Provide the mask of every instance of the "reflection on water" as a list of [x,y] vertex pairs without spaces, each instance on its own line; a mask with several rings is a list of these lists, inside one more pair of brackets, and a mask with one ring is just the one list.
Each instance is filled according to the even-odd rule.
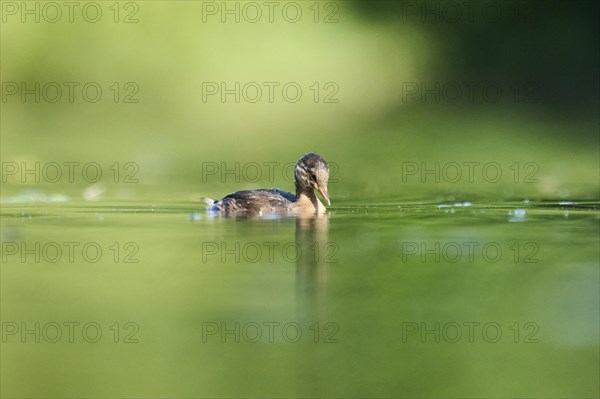
[[333,254],[335,243],[328,242],[329,218],[329,213],[312,218],[297,218],[296,223],[296,232],[295,236],[297,247],[305,256],[298,257],[296,261],[296,294],[299,302],[305,305],[305,310],[317,320],[319,319],[319,308],[324,304],[327,287],[329,268],[329,262],[335,261]]
[[[557,392],[574,397],[597,397],[599,310],[598,271],[600,203],[592,201],[537,201],[481,204],[474,202],[343,204],[319,218],[236,219],[211,217],[194,204],[86,204],[76,205],[28,203],[2,205],[1,315],[3,324],[2,363],[2,396],[16,396],[28,385],[28,396],[84,397],[88,386],[98,387],[94,396],[235,397],[438,396],[556,396]],[[84,325],[93,321],[102,327],[102,340],[93,344],[80,340],[69,344],[66,331],[60,341],[52,344],[50,332],[40,330],[40,343],[31,342],[36,333],[23,336],[10,329],[25,323],[27,329],[72,321]],[[302,334],[297,341],[282,335],[282,327],[295,322]],[[129,321],[138,326],[136,345],[122,342],[133,330],[124,328]],[[271,343],[265,323],[275,326],[275,337]],[[262,335],[254,342],[254,328],[261,325]],[[218,331],[205,337],[207,323]],[[132,385],[131,381],[145,381],[145,388]],[[233,331],[223,337],[223,328]]]
[[[337,325],[334,321],[327,320],[327,287],[329,276],[329,267],[331,263],[336,261],[335,244],[329,241],[329,213],[311,218],[296,218],[296,231],[295,238],[298,249],[308,256],[297,257],[296,264],[295,282],[296,318],[302,325],[308,326],[306,333],[311,335],[313,341],[324,341],[323,335],[329,332],[333,332]],[[328,361],[317,347],[295,360],[295,369],[298,370],[299,382],[311,381],[310,387],[306,391],[308,396],[319,396],[328,381],[321,371],[323,361]]]

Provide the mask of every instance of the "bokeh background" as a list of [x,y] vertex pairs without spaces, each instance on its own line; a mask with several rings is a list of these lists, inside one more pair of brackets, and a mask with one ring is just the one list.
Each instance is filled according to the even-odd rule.
[[[282,11],[286,3],[274,11],[272,24],[264,6],[259,21],[251,24],[255,9],[239,2],[239,24],[219,3],[193,2],[157,2],[120,3],[120,15],[102,3],[103,16],[95,24],[86,21],[78,7],[70,24],[66,8],[60,21],[49,24],[55,10],[40,8],[40,24],[30,15],[21,23],[21,6],[4,12],[2,28],[2,81],[20,84],[78,82],[73,103],[68,102],[67,89],[56,103],[8,94],[2,103],[2,160],[15,162],[94,161],[106,168],[116,162],[136,162],[139,185],[113,185],[109,177],[101,179],[106,189],[101,198],[189,199],[202,195],[217,197],[238,188],[269,186],[293,189],[281,169],[269,180],[264,169],[258,182],[236,182],[233,177],[202,179],[203,163],[268,162],[291,163],[310,150],[337,164],[339,184],[330,187],[334,203],[341,200],[428,199],[439,193],[482,195],[494,199],[528,196],[535,198],[597,198],[598,189],[598,6],[594,1],[557,2],[475,3],[469,9],[456,3],[372,1],[320,2],[318,16],[309,4],[301,2],[302,17],[295,23],[287,22]],[[464,177],[457,183],[441,178],[439,184],[424,184],[419,175],[402,180],[402,162],[433,163],[496,162],[502,166],[503,177],[492,184],[479,177],[469,184]],[[211,95],[203,103],[203,86],[207,82],[229,85],[257,82],[265,91],[257,103]],[[80,178],[73,184],[52,184],[46,188],[79,199],[87,183]],[[298,103],[284,101],[280,88],[288,82],[297,82],[304,91]],[[93,104],[82,99],[81,87],[95,81],[103,90],[101,99]],[[4,186],[5,196],[28,187],[12,175]],[[536,163],[538,184],[523,183],[527,162]],[[270,104],[264,82],[280,83]],[[521,173],[516,184],[509,166],[517,162]],[[336,88],[335,103],[324,103],[324,98]],[[114,102],[114,82],[119,85],[121,98]],[[319,82],[319,102],[314,102],[314,83]],[[135,88],[135,103],[122,102]],[[475,85],[473,98],[469,98],[468,85]]]
[[[277,1],[272,23],[263,2],[156,1],[76,2],[72,22],[64,3],[2,1],[0,71],[2,84],[0,154],[2,160],[0,304],[2,323],[98,322],[105,331],[102,342],[23,342],[17,334],[2,338],[0,355],[2,397],[473,397],[599,397],[599,165],[599,6],[597,1],[472,1]],[[295,220],[233,220],[208,216],[199,197],[217,198],[236,190],[265,187],[294,188],[286,167],[308,151],[318,152],[332,164],[330,217],[307,226]],[[307,339],[298,343],[203,342],[203,323],[261,323],[272,321],[301,323]],[[333,263],[317,256],[291,262],[278,254],[275,261],[241,262],[215,255],[206,260],[205,244],[244,245],[254,242],[298,245],[307,252],[337,248]],[[475,342],[437,342],[419,337],[403,342],[403,323],[464,323],[498,323],[505,330],[501,341],[491,344],[478,335]],[[408,242],[433,247],[455,242],[495,243],[505,251],[499,261],[462,258],[456,262],[406,254],[402,246]],[[105,254],[97,264],[64,256],[54,263],[12,251],[46,242],[99,243]],[[104,174],[96,184],[84,180],[79,169],[70,183],[65,173],[58,183],[10,172],[8,168],[52,164],[97,162]],[[406,173],[406,165],[431,168],[468,163],[496,163],[503,176],[492,182],[477,167],[473,180],[448,178]],[[265,91],[257,103],[205,93],[206,87],[257,82]],[[136,344],[113,343],[111,326],[132,321],[139,327]],[[336,323],[338,343],[313,343],[309,325]],[[34,88],[36,83],[63,86],[62,99],[52,103],[54,92],[21,95],[22,84]],[[303,89],[298,102],[285,102],[280,88],[293,81]],[[85,101],[80,90],[88,82],[101,87],[103,96],[96,102]],[[265,166],[259,179],[242,175],[245,165],[276,165],[271,176]],[[527,322],[537,326],[534,342],[524,343]],[[270,103],[264,82],[279,84]],[[64,81],[78,84],[71,103]],[[135,264],[123,262],[133,247]],[[240,19],[223,11],[239,9]],[[252,23],[257,6],[263,17]],[[237,166],[240,173],[220,174]]]

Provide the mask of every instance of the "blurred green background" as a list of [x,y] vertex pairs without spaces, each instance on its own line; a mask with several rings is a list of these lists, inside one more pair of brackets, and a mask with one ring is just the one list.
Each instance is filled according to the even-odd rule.
[[[283,2],[274,10],[272,24],[265,6],[259,21],[251,24],[254,10],[239,2],[239,24],[215,2],[121,2],[118,17],[113,5],[102,3],[102,19],[91,24],[82,17],[83,6],[75,9],[71,24],[65,7],[58,23],[44,22],[55,14],[40,6],[40,23],[33,23],[35,15],[25,15],[26,24],[21,22],[21,7],[2,18],[2,83],[78,82],[73,103],[69,103],[66,86],[59,102],[35,101],[31,94],[22,103],[19,92],[6,96],[2,103],[2,160],[17,162],[100,162],[104,170],[115,162],[136,162],[139,184],[112,187],[110,178],[101,179],[108,187],[103,198],[150,198],[187,199],[199,195],[218,197],[241,186],[231,178],[202,180],[203,163],[294,162],[303,154],[313,150],[339,166],[338,183],[330,188],[334,202],[342,200],[374,200],[384,197],[429,199],[435,193],[469,193],[499,198],[524,196],[598,198],[598,5],[593,2],[553,2],[479,3],[467,8],[441,2],[320,2],[317,17],[313,3],[300,3],[303,14],[297,23],[286,22]],[[402,162],[433,163],[496,162],[502,166],[503,177],[496,184],[482,180],[425,184],[416,176],[402,181]],[[261,100],[254,104],[229,94],[223,103],[217,93],[203,101],[203,82],[226,83],[228,88],[256,81],[264,90]],[[518,161],[523,175],[526,162],[536,163],[538,184],[524,183],[522,175],[515,181],[508,167]],[[298,103],[285,102],[281,94],[282,85],[296,81],[304,91]],[[82,99],[81,89],[87,82],[96,82],[103,90],[101,99],[93,104]],[[272,182],[264,176],[257,184],[243,183],[244,188],[264,185],[292,189],[279,169]],[[86,184],[80,177],[72,184],[48,186],[78,198]],[[28,187],[11,175],[4,186],[5,195]],[[263,81],[280,83],[271,104]],[[335,87],[324,88],[327,82],[335,83],[337,104],[322,102]],[[493,102],[485,97],[482,87],[492,87]],[[135,89],[136,104],[122,102]],[[314,82],[319,82],[319,102],[314,102]],[[473,101],[469,96],[467,84],[475,84]],[[115,82],[119,85],[119,102],[114,102]]]
[[[0,70],[2,84],[0,154],[2,160],[0,306],[2,323],[98,322],[105,333],[102,342],[23,343],[18,335],[3,338],[0,352],[2,397],[457,397],[599,397],[599,202],[600,197],[598,3],[594,1],[548,2],[330,1],[275,2],[272,23],[264,2],[138,1],[76,2],[71,23],[67,6],[40,2],[2,2]],[[206,216],[198,197],[218,198],[235,190],[266,187],[294,188],[285,167],[309,151],[319,152],[332,166],[330,218],[307,226],[295,220],[233,220]],[[307,338],[297,344],[202,341],[203,322],[246,323],[299,322]],[[244,245],[254,242],[298,245],[307,253],[334,244],[336,262],[314,259],[247,262],[206,255],[205,244]],[[416,338],[403,343],[402,323],[464,323],[499,323],[505,332],[501,341],[450,342]],[[457,242],[496,243],[505,253],[497,262],[462,257],[458,262],[416,255],[405,259],[404,244],[446,245]],[[32,246],[49,242],[99,243],[105,254],[97,263],[63,258],[54,263],[12,253],[12,244]],[[104,173],[98,184],[84,180],[78,167],[74,179],[54,182],[12,172],[12,167],[96,161]],[[460,180],[420,172],[464,163],[497,164],[502,175],[492,181],[477,167],[471,182],[464,166]],[[258,102],[206,94],[206,89],[225,82],[228,88],[255,82],[265,90]],[[313,343],[309,325],[337,323],[339,343]],[[111,325],[137,322],[138,344],[113,343]],[[511,325],[537,324],[536,343],[515,342]],[[22,98],[22,85],[33,86],[62,85],[62,99],[53,103],[53,86]],[[96,102],[85,101],[80,90],[87,82],[102,87],[102,97]],[[303,90],[298,102],[285,101],[280,88],[293,81]],[[536,248],[535,263],[513,258],[515,245]],[[271,177],[266,165],[257,180],[247,165],[276,163]],[[135,263],[123,262],[129,243],[138,249]],[[71,103],[64,82],[78,84]],[[264,82],[278,84],[271,103]],[[239,174],[220,175],[224,167],[232,170],[239,163]],[[222,12],[238,8],[240,17]],[[115,261],[113,244],[122,251]],[[263,16],[254,24],[257,6]]]

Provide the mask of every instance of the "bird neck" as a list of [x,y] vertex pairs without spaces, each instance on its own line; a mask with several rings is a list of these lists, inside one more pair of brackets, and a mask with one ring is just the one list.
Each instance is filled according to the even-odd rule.
[[302,208],[309,208],[318,213],[321,213],[325,211],[325,207],[319,200],[315,194],[313,187],[301,187],[296,184],[296,203]]
[[310,199],[312,200],[314,197],[316,200],[316,196],[313,188],[309,186],[309,187],[301,185],[296,182],[295,187],[296,185],[296,200],[300,199],[301,196],[305,196]]

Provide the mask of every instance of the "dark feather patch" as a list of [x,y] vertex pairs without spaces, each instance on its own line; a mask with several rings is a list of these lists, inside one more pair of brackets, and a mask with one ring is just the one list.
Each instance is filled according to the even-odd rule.
[[214,207],[218,210],[226,213],[239,212],[248,212],[252,213],[269,212],[277,211],[282,209],[286,209],[289,205],[293,204],[296,198],[292,193],[287,192],[277,189],[260,189],[256,190],[246,190],[233,193],[228,195],[219,201],[216,201]]

